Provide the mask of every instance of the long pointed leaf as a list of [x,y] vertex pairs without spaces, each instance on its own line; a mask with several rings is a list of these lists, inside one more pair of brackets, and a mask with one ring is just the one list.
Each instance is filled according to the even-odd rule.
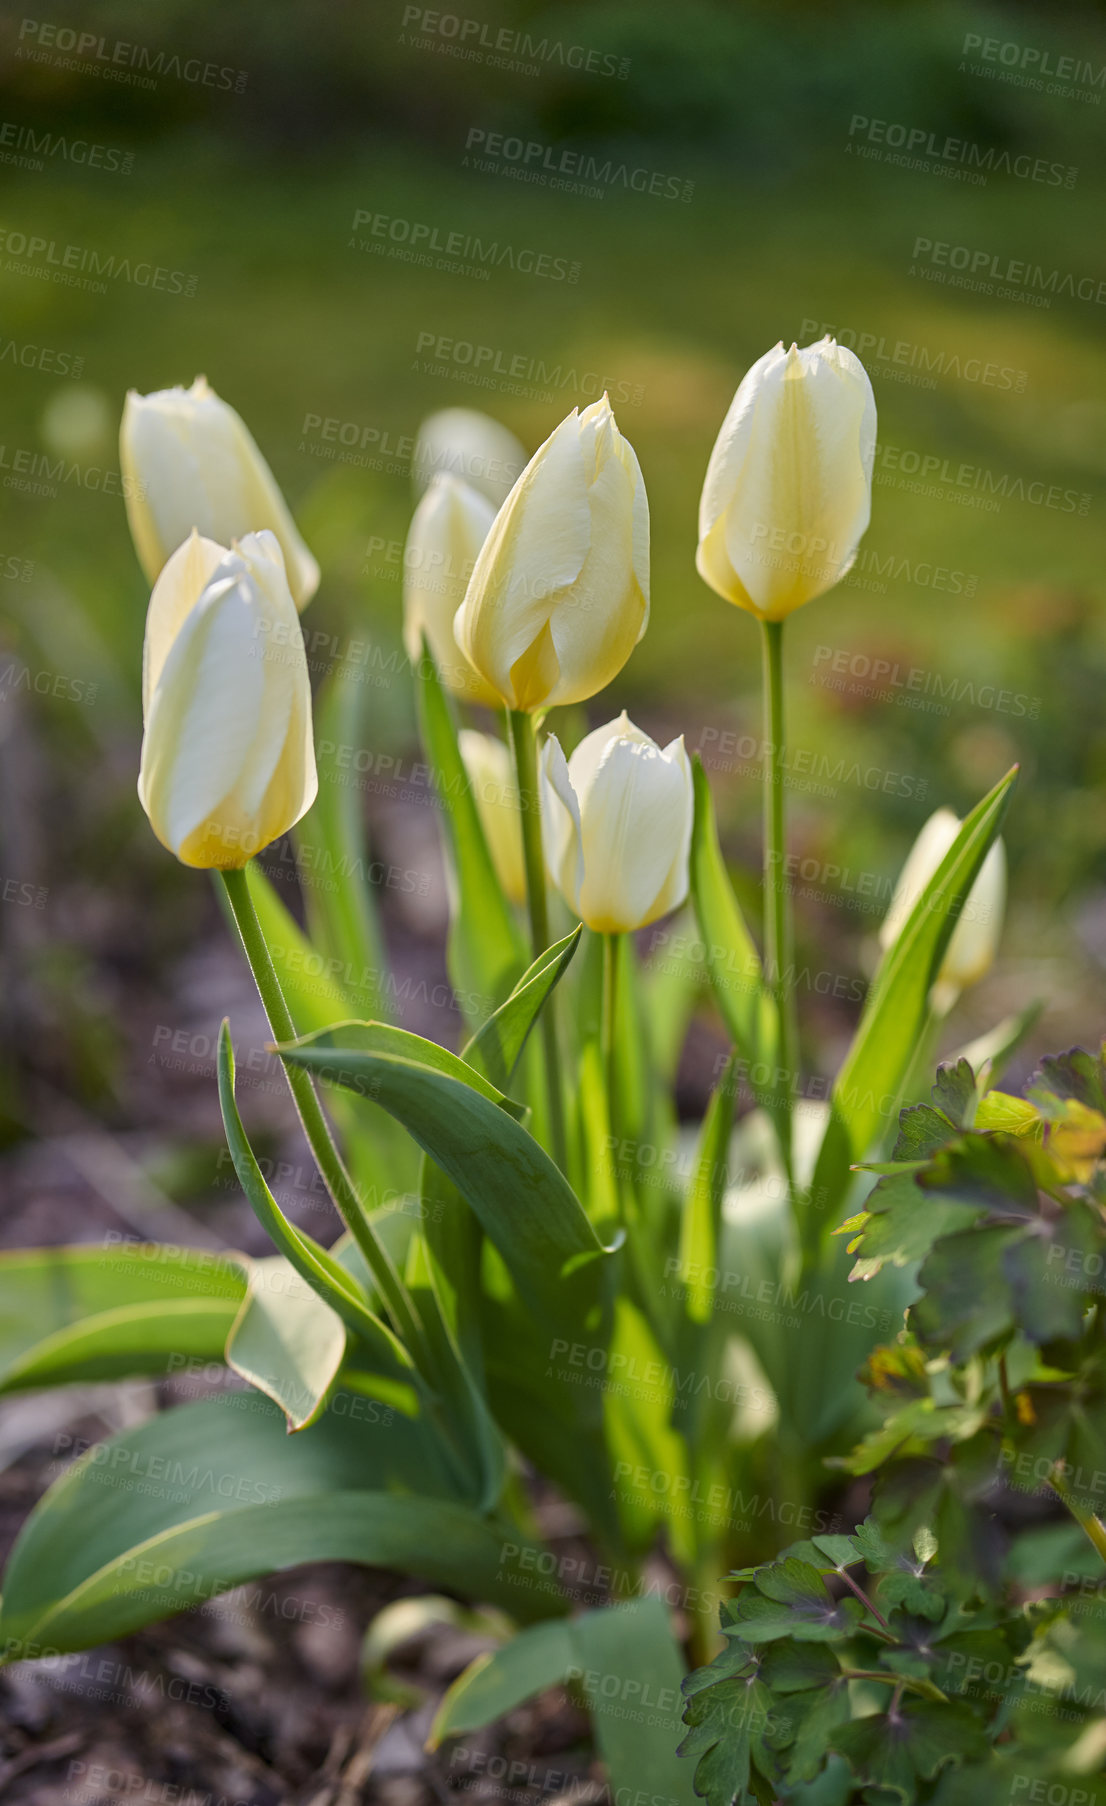
[[464,1196],[510,1269],[523,1293],[547,1313],[562,1314],[567,1306],[578,1313],[584,1296],[594,1296],[594,1281],[578,1292],[568,1277],[611,1251],[604,1247],[563,1175],[535,1139],[487,1095],[487,1081],[461,1080],[444,1071],[437,1055],[427,1064],[387,1053],[299,1043],[279,1050],[286,1061],[371,1096],[400,1121]]
[[220,1034],[218,1057],[219,1096],[228,1143],[237,1175],[250,1204],[278,1251],[328,1306],[385,1361],[388,1371],[411,1369],[410,1355],[391,1329],[369,1309],[348,1271],[321,1246],[286,1219],[270,1191],[248,1141],[236,1106],[234,1087],[235,1075],[234,1058],[228,1025],[224,1019]]
[[318,1425],[288,1437],[282,1412],[255,1393],[232,1393],[166,1413],[91,1450],[55,1482],[25,1524],[8,1563],[0,1622],[0,1647],[9,1661],[49,1650],[67,1651],[105,1642],[268,1572],[315,1560],[352,1560],[418,1574],[433,1584],[501,1606],[522,1621],[557,1615],[566,1603],[552,1592],[527,1586],[540,1551],[510,1527],[488,1523],[452,1502],[422,1427],[353,1392],[338,1390]]
[[864,1159],[879,1136],[893,1128],[927,1013],[930,992],[957,921],[989,849],[999,833],[1018,770],[1016,765],[966,817],[954,843],[917,899],[902,930],[881,961],[856,1034],[834,1086],[830,1117],[812,1182],[823,1223],[833,1226],[832,1211],[838,1207],[849,1182],[849,1164]]
[[166,1372],[184,1355],[217,1362],[245,1291],[245,1276],[239,1261],[167,1245],[116,1243],[16,1251],[0,1255],[0,1391]]
[[705,948],[706,966],[718,1007],[736,1048],[748,1063],[753,1091],[778,1127],[782,1147],[788,1147],[786,1127],[787,1103],[772,1083],[776,1062],[777,1029],[775,1003],[765,987],[759,955],[742,915],[721,854],[709,782],[698,755],[693,760],[695,811],[690,860],[691,891]]
[[619,1800],[664,1801],[667,1806],[695,1806],[691,1778],[676,1756],[684,1663],[662,1602],[651,1596],[583,1614],[570,1621],[533,1626],[490,1655],[482,1655],[455,1681],[444,1697],[432,1727],[430,1743],[435,1748],[445,1737],[484,1727],[543,1689],[569,1681],[580,1687],[593,1711],[597,1739],[608,1770],[611,1797]]
[[470,1029],[476,1028],[508,993],[527,963],[521,930],[499,884],[460,751],[450,707],[428,647],[424,647],[417,674],[417,698],[421,736],[440,799],[450,879],[451,899],[449,942],[450,973]]
[[227,1340],[226,1359],[230,1367],[284,1410],[290,1430],[301,1430],[316,1420],[340,1367],[346,1347],[346,1331],[342,1320],[282,1255],[251,1262],[247,1294]]

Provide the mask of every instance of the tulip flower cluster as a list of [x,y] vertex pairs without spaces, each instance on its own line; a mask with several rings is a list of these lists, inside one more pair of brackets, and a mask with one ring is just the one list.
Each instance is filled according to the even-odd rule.
[[[136,549],[153,584],[144,655],[145,734],[139,792],[157,836],[187,864],[233,869],[297,822],[316,795],[307,666],[293,620],[317,589],[319,571],[248,428],[201,376],[192,386],[127,397],[121,433],[121,465],[133,480],[128,511]],[[404,641],[413,663],[428,649],[443,683],[461,703],[533,718],[559,705],[585,702],[617,678],[649,620],[649,509],[640,467],[605,398],[565,418],[529,461],[516,437],[498,423],[468,409],[448,409],[423,423],[413,462],[417,498],[404,555]],[[698,571],[719,594],[767,623],[777,623],[848,573],[869,518],[876,418],[870,382],[857,357],[828,338],[806,350],[778,345],[754,363],[737,390],[709,460],[700,504]],[[526,900],[526,817],[540,812],[542,857],[549,879],[571,910],[597,934],[634,932],[680,906],[686,897],[694,804],[691,771],[682,736],[661,749],[623,714],[586,735],[567,760],[554,733],[543,742],[537,791],[522,798],[507,744],[469,727],[458,738],[498,877],[512,904]],[[991,965],[1001,923],[1004,877],[1001,843],[994,845],[949,943],[932,994],[938,1015]],[[948,809],[927,822],[902,874],[879,940],[888,949],[961,826]]]
[[[435,414],[419,432],[404,570],[404,630],[423,745],[439,803],[450,915],[445,960],[465,1032],[458,1054],[398,1025],[367,864],[366,826],[342,764],[369,693],[339,668],[321,684],[317,776],[310,681],[300,620],[320,575],[256,442],[206,383],[127,399],[121,437],[135,547],[148,581],[139,795],[156,837],[187,866],[210,868],[242,940],[307,1145],[345,1233],[328,1248],[287,1218],[263,1175],[237,1104],[230,1023],[219,1038],[219,1101],[236,1177],[275,1251],[265,1262],[169,1249],[181,1326],[166,1330],[163,1269],[53,1249],[35,1277],[4,1385],[164,1373],[170,1346],[228,1365],[250,1388],[168,1411],[60,1479],[15,1552],[0,1604],[3,1649],[88,1648],[150,1621],[165,1594],[143,1583],[151,1547],[175,1563],[179,1606],[300,1560],[349,1559],[392,1567],[534,1625],[528,1648],[487,1650],[441,1701],[432,1736],[477,1728],[505,1697],[633,1655],[650,1687],[676,1695],[685,1657],[661,1600],[638,1597],[573,1616],[525,1495],[528,1472],[571,1503],[593,1548],[647,1588],[659,1554],[678,1571],[693,1656],[707,1662],[719,1643],[711,1592],[726,1569],[777,1555],[781,1523],[821,1524],[827,1462],[838,1466],[870,1421],[858,1369],[902,1391],[903,1471],[936,1474],[888,1489],[892,1523],[911,1540],[889,1553],[888,1621],[931,1593],[918,1499],[947,1498],[962,1447],[970,1479],[1016,1428],[1038,1439],[1053,1375],[1019,1336],[1009,1379],[984,1381],[1008,1313],[989,1294],[1027,1298],[1050,1361],[1095,1315],[1051,1285],[1049,1250],[1018,1211],[965,1237],[959,1226],[998,1199],[1034,1107],[984,1091],[1025,1028],[1025,1015],[972,1040],[938,1082],[939,1111],[896,1113],[929,1097],[936,1040],[957,997],[995,958],[1006,886],[1001,828],[1012,772],[963,818],[941,808],[923,827],[896,887],[862,1016],[824,1104],[803,1094],[786,870],[783,644],[787,617],[847,572],[868,521],[876,409],[862,365],[829,340],[762,356],[740,384],[706,468],[697,559],[708,586],[759,622],[765,714],[763,921],[748,924],[723,860],[708,782],[678,733],[661,746],[630,719],[617,688],[650,619],[649,512],[642,471],[605,398],[564,418],[530,459],[507,429],[465,408]],[[772,1676],[818,1733],[827,1669],[786,1653],[824,1604],[854,1641],[862,1601],[833,1600],[819,1574],[854,1563],[852,1539],[817,1537],[751,1626],[782,1654]],[[634,1725],[600,1709],[595,1730],[615,1800],[689,1800],[664,1712]],[[973,1371],[965,1405],[942,1360],[923,1358],[935,1315],[880,1354],[876,1336],[901,1325],[920,1252],[918,1209],[938,1235],[924,1263]],[[673,1088],[688,1025],[706,983],[729,1044],[698,1131],[677,1127]],[[1090,1055],[1063,1059],[1065,1103],[1041,1131],[1082,1180],[1106,1142]],[[305,890],[302,926],[252,856],[288,831],[306,866],[325,854],[336,894]],[[139,1449],[186,1476],[203,1447],[204,1485],[132,1490],[122,1514],[95,1483]],[[755,1655],[689,1695],[689,1723],[736,1738],[748,1773],[749,1737],[707,1692],[768,1685]],[[631,935],[687,907],[695,955],[640,963]],[[939,1702],[898,1698],[920,1682],[868,1628],[904,1726]],[[757,1526],[688,1502],[738,1497],[779,1506]],[[844,1304],[841,1230],[852,1235],[865,1300]],[[877,1674],[861,1673],[856,1745],[868,1752]],[[935,1212],[910,1162],[936,1132]],[[819,1734],[786,1746],[818,1795]],[[918,1414],[922,1366],[944,1376],[934,1412]],[[719,1806],[743,1791],[729,1757],[716,1774]],[[975,1408],[983,1384],[1003,1394],[1003,1421]],[[855,1553],[882,1570],[882,1530]],[[778,1740],[753,1739],[770,1774]]]

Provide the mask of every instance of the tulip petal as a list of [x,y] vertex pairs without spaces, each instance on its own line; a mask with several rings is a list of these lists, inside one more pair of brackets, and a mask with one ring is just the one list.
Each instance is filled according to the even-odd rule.
[[227,549],[210,539],[203,538],[195,529],[168,559],[154,585],[148,608],[143,651],[143,719],[147,719],[152,694],[171,646],[206,585],[227,555]]
[[620,737],[611,741],[600,761],[590,787],[586,808],[582,809],[584,878],[580,893],[580,915],[596,932],[620,932],[642,927],[662,913],[664,896],[674,888],[670,875],[681,848],[688,844],[689,794],[685,771],[651,742]]
[[557,888],[573,908],[577,908],[583,876],[583,860],[580,805],[570,777],[569,767],[557,737],[550,734],[542,747],[540,767],[542,828],[546,862]]
[[704,579],[721,594],[764,619],[778,620],[838,582],[851,567],[868,524],[876,425],[875,404],[867,374],[853,353],[828,338],[804,350],[777,346],[756,362],[740,384],[712,452],[701,498],[697,566]]
[[[246,763],[261,714],[264,679],[249,609],[239,590],[239,579],[230,575],[211,583],[185,624],[166,659],[152,701],[139,786],[149,816],[164,843],[179,856],[196,829],[210,820],[233,790]],[[150,747],[152,763],[147,767],[146,749]]]
[[120,451],[128,518],[140,562],[152,584],[168,558],[193,530],[223,545],[266,526],[277,535],[284,557],[290,589],[298,606],[304,607],[318,586],[319,568],[297,529],[273,475],[242,419],[199,377],[188,391],[180,386],[145,395],[128,393],[121,426]]
[[424,634],[444,684],[454,693],[486,706],[499,706],[499,696],[474,669],[457,644],[453,624],[481,548],[495,518],[495,509],[483,494],[456,477],[440,473],[433,478],[414,511],[404,550],[404,643],[412,663],[422,657]]

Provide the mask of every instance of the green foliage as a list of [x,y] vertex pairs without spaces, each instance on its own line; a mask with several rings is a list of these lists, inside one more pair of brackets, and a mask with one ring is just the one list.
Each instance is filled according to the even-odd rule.
[[1106,1270],[1106,1057],[1077,1050],[1045,1061],[1023,1100],[991,1089],[966,1059],[938,1068],[931,1101],[902,1110],[896,1143],[863,1210],[844,1225],[862,1285],[887,1264],[915,1266],[918,1292],[896,1341],[873,1350],[861,1373],[883,1421],[838,1466],[874,1479],[871,1514],[851,1537],[816,1535],[770,1563],[735,1572],[740,1591],[722,1610],[723,1653],[687,1681],[684,1754],[697,1760],[695,1790],[713,1806],[747,1805],[825,1785],[835,1801],[1011,1800],[1032,1786],[1062,1787],[1102,1766],[1106,1725],[1106,1628],[1100,1602],[1106,1590],[1106,1351],[1102,1273]]

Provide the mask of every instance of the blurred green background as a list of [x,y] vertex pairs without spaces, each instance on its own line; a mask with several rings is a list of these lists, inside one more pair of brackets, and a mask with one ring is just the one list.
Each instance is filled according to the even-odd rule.
[[[0,488],[0,731],[3,735],[4,1010],[21,1055],[7,1073],[3,1112],[11,1138],[36,1125],[42,1098],[63,1091],[120,1129],[141,1113],[132,1085],[181,964],[221,931],[205,884],[157,848],[135,798],[144,589],[119,500],[114,436],[124,394],[206,377],[242,413],[265,451],[325,572],[310,630],[374,640],[382,665],[401,642],[399,563],[412,498],[406,455],[421,418],[442,406],[482,406],[533,447],[603,379],[642,464],[653,510],[653,614],[649,632],[593,722],[627,705],[643,725],[704,749],[731,853],[755,915],[760,796],[751,744],[760,731],[756,625],[709,592],[694,572],[697,498],[711,445],[740,375],[774,341],[863,333],[881,421],[872,525],[855,578],[795,616],[788,631],[790,734],[805,758],[823,758],[821,791],[793,790],[791,844],[819,875],[797,899],[801,964],[811,973],[864,974],[878,914],[855,906],[855,879],[885,887],[932,807],[968,808],[1015,758],[1024,774],[1008,823],[1013,893],[999,967],[963,1004],[950,1045],[1038,995],[1047,1003],[1030,1052],[1102,1035],[1106,948],[1106,634],[1101,603],[1106,556],[1106,311],[1063,292],[1065,275],[1102,281],[1106,25],[1096,9],[958,5],[503,4],[458,0],[454,12],[393,4],[101,3],[3,22],[0,367],[5,400]],[[573,284],[498,265],[483,278],[359,250],[358,213],[465,234],[580,265]],[[518,160],[479,170],[465,150],[475,132],[540,144],[539,170],[566,152],[660,178],[655,194],[609,180],[600,199],[517,178]],[[1049,307],[939,283],[913,249],[919,237],[1060,272]],[[23,237],[163,267],[195,281],[190,297],[113,276],[104,294],[59,282],[42,254],[28,273]],[[415,758],[411,687],[401,672],[373,688],[372,749]],[[809,984],[809,1062],[831,1070],[856,1009]],[[469,365],[419,349],[427,335],[562,371],[473,385]],[[440,921],[431,908],[406,918],[388,901],[392,943],[440,969]],[[975,148],[919,169],[887,161],[886,142],[913,132]],[[365,458],[331,457],[311,415],[370,429]],[[413,803],[417,832],[382,823],[409,864],[434,813]],[[920,685],[924,709],[866,673],[877,659]],[[120,155],[75,163],[71,147],[86,140]],[[35,157],[24,131],[65,140]]]

